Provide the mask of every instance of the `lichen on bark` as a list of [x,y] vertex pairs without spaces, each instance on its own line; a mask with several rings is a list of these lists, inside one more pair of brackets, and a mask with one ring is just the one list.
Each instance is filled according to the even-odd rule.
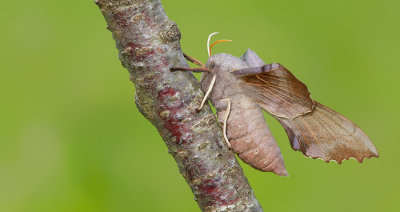
[[196,111],[204,95],[197,80],[191,73],[183,72],[170,72],[170,68],[176,66],[188,66],[183,56],[179,42],[181,35],[176,23],[169,20],[159,0],[95,0],[105,18],[109,29],[112,33],[123,66],[129,71],[131,80],[134,84],[136,89],[135,102],[141,113],[156,127],[166,144],[170,154],[174,157],[180,172],[186,180],[190,187],[200,208],[204,211],[263,211],[256,198],[234,155],[225,145],[221,129],[208,104],[200,112]]

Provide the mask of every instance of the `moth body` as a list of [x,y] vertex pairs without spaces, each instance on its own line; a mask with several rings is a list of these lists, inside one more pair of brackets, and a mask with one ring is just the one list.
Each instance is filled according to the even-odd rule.
[[287,173],[280,150],[267,125],[260,107],[255,103],[253,99],[244,94],[241,85],[242,81],[231,73],[240,69],[248,68],[248,65],[240,59],[228,54],[216,54],[208,60],[206,67],[212,69],[212,73],[204,73],[202,77],[201,84],[204,91],[206,91],[210,85],[214,74],[216,77],[216,82],[210,95],[210,99],[217,111],[218,120],[222,123],[225,117],[228,101],[231,101],[231,107],[227,122],[227,136],[232,149],[244,162],[261,171],[269,171],[281,175],[287,175]]

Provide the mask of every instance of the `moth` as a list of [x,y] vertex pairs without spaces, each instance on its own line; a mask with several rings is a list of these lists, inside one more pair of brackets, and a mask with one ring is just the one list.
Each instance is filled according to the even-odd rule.
[[256,169],[267,172],[273,172],[282,176],[288,175],[280,150],[263,116],[262,109],[267,112],[279,121],[287,133],[292,148],[297,151],[301,151],[305,156],[312,158],[320,158],[328,162],[333,160],[340,164],[346,159],[354,158],[361,162],[365,158],[378,157],[377,149],[365,133],[351,121],[342,115],[312,99],[306,85],[296,78],[292,73],[279,63],[265,64],[261,58],[254,52],[248,49],[243,56],[239,58],[225,53],[211,55],[211,49],[216,43],[225,42],[231,40],[218,40],[209,46],[210,38],[217,33],[213,33],[208,37],[207,46],[209,58],[205,65],[190,56],[184,55],[189,61],[201,66],[200,68],[174,67],[172,71],[181,70],[185,71],[202,72],[201,83],[205,96],[201,104],[200,110],[209,97],[216,110],[218,119],[223,127],[224,138],[227,144],[239,157],[243,161]]

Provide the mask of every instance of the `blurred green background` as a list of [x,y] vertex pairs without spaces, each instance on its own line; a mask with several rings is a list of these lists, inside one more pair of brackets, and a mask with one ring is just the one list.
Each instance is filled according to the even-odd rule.
[[[103,17],[93,0],[79,0],[59,1],[44,0],[26,1],[5,1],[0,8],[0,61],[0,212],[125,211],[199,211],[191,192],[155,128],[141,116],[134,103],[134,86],[130,83],[128,73],[120,64],[114,42]],[[208,58],[205,45],[208,34],[215,31],[221,32],[214,39],[234,39],[232,43],[221,44],[213,49],[213,53],[224,52],[239,56],[248,48],[254,49],[266,62],[281,62],[308,86],[314,98],[348,117],[360,126],[372,139],[380,154],[380,159],[369,159],[360,164],[354,160],[346,161],[341,165],[306,158],[299,152],[293,151],[283,130],[276,121],[266,117],[281,148],[290,177],[286,178],[257,171],[242,163],[244,171],[265,211],[399,211],[400,183],[399,156],[400,62],[400,12],[400,2],[392,0],[342,0],[332,1],[310,0],[252,1],[218,0],[190,1],[162,0],[168,16],[177,23],[182,33],[182,47],[185,52],[204,61]]]

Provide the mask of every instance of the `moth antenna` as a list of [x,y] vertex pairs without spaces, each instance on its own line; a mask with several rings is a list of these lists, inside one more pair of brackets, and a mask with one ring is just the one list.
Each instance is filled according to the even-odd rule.
[[211,37],[216,34],[218,34],[218,32],[213,32],[215,33],[212,33],[208,36],[207,45],[208,56],[211,57],[211,52],[210,45],[209,45]]
[[212,47],[218,43],[225,42],[230,42],[233,40],[220,40],[216,41],[212,44],[211,45],[209,49],[209,52],[211,56],[211,51]]
[[210,45],[212,46],[209,45],[211,37],[216,34],[218,34],[218,32],[213,32],[215,33],[211,33],[208,37],[207,44],[207,49],[209,57],[211,57],[211,51],[212,47],[218,43],[223,42],[230,42],[233,40],[227,40],[225,39],[216,41],[212,44]]

